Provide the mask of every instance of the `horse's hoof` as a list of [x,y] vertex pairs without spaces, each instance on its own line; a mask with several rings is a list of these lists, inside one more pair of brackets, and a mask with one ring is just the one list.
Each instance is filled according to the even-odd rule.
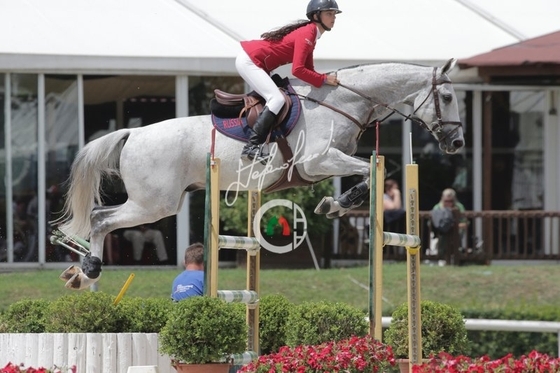
[[100,258],[93,256],[89,255],[83,258],[82,267],[83,272],[87,278],[94,279],[99,278],[101,271],[102,262]]
[[316,207],[314,211],[315,214],[328,214],[338,210],[337,205],[337,204],[332,197],[323,197],[323,198]]
[[68,281],[77,274],[82,272],[81,268],[74,265],[72,265],[69,267],[64,271],[62,273],[59,277],[60,279],[64,281]]
[[342,208],[340,209],[330,213],[326,214],[326,216],[328,219],[332,219],[339,218],[343,216],[349,211],[352,210],[349,208]]
[[76,273],[65,285],[66,288],[74,290],[82,290],[88,288],[96,282],[99,278],[93,279],[88,278],[84,273]]

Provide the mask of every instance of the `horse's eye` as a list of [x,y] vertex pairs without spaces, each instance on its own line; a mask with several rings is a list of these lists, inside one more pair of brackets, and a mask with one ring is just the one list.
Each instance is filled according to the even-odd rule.
[[442,100],[447,104],[451,103],[453,99],[453,96],[450,94],[443,94],[442,96]]

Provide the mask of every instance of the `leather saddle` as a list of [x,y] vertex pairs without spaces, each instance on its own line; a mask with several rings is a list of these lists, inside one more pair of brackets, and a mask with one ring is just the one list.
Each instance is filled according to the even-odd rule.
[[[217,114],[219,112],[222,117],[226,116],[231,118],[236,117],[240,118],[245,116],[247,121],[247,125],[253,128],[254,124],[262,111],[265,103],[264,98],[254,91],[246,94],[233,94],[216,89],[214,90],[215,100],[211,108],[212,112]],[[284,98],[285,102],[280,112],[278,113],[274,127],[278,126],[289,115],[292,105],[292,101],[284,88],[279,88]]]

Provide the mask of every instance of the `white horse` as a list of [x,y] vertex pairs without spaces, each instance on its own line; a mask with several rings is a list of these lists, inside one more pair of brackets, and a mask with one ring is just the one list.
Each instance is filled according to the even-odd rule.
[[[288,166],[273,143],[270,148],[271,159],[266,166],[259,163],[239,160],[243,143],[218,133],[214,145],[215,156],[222,160],[220,189],[232,192],[267,188],[279,179],[283,169],[289,168],[289,175],[297,171],[306,181],[315,182],[334,176],[362,175],[366,180],[370,171],[370,162],[354,157],[359,137],[372,123],[396,111],[395,106],[401,102],[413,107],[413,119],[421,123],[438,140],[441,150],[455,154],[464,144],[456,95],[447,74],[457,62],[453,58],[440,68],[397,63],[363,65],[337,70],[340,86],[315,88],[296,80],[290,82],[303,101],[302,111],[297,123],[287,139],[293,151],[293,160]],[[187,192],[205,188],[206,158],[213,144],[211,134],[213,126],[209,115],[168,120],[139,128],[118,130],[88,143],[78,154],[72,166],[64,212],[59,229],[69,236],[90,238],[90,253],[83,259],[82,268],[71,266],[61,275],[69,289],[84,289],[98,280],[101,272],[104,238],[111,231],[153,222],[178,213]],[[367,182],[362,182],[335,200],[331,197],[324,198],[315,211],[333,217],[340,216],[350,209],[361,204],[367,194]],[[106,176],[118,176],[124,184],[129,199],[123,204],[116,206],[102,206],[100,183]]]

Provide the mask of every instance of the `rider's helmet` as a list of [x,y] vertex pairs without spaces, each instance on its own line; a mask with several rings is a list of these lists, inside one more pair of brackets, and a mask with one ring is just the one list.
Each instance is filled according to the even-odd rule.
[[313,16],[314,14],[322,11],[333,10],[337,13],[341,13],[335,0],[311,0],[308,4],[306,14],[309,20],[314,21]]

